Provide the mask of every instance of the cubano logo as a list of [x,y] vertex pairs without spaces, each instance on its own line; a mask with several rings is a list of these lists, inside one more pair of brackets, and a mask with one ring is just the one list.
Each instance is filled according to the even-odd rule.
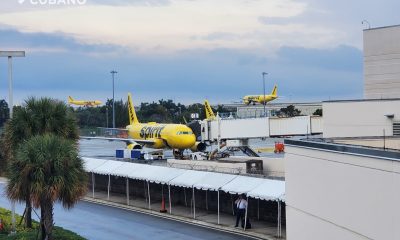
[[140,130],[140,137],[143,138],[161,138],[161,133],[165,126],[150,127],[146,126]]

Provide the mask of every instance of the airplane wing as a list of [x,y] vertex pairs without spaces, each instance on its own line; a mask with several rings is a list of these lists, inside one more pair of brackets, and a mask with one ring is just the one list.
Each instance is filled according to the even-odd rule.
[[124,138],[108,137],[92,137],[82,136],[79,138],[89,140],[100,140],[115,141],[119,141],[124,142],[128,144],[136,143],[141,144],[154,144],[154,140],[135,139],[128,138]]

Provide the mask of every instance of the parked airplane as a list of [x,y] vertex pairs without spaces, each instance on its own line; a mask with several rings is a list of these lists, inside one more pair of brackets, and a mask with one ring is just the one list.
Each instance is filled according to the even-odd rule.
[[251,102],[254,106],[257,103],[262,104],[275,100],[277,97],[278,99],[277,90],[277,86],[275,85],[270,95],[248,95],[243,98],[243,103],[247,105],[251,104]]
[[68,103],[71,104],[81,106],[92,107],[97,106],[101,104],[101,101],[95,100],[74,100],[70,95],[68,98]]
[[190,149],[193,151],[204,151],[206,147],[205,143],[197,142],[192,130],[188,126],[181,124],[159,124],[154,122],[144,123],[140,123],[137,117],[132,100],[131,94],[128,94],[128,104],[129,120],[130,124],[126,128],[131,139],[133,141],[129,147],[132,148],[141,148],[143,145],[152,148],[161,149],[166,148],[175,149],[180,155],[184,149]]

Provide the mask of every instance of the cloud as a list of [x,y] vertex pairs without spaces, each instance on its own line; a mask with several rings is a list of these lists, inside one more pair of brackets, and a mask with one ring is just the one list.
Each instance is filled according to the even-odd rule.
[[[249,0],[177,0],[163,1],[159,0],[137,1],[131,1],[129,5],[127,1],[95,1],[90,3],[89,0],[87,5],[76,7],[67,7],[21,12],[9,12],[0,14],[0,22],[24,32],[43,32],[48,33],[63,32],[75,38],[80,42],[119,45],[133,49],[139,50],[143,53],[152,54],[162,52],[167,54],[182,50],[203,48],[210,49],[215,49],[223,47],[240,49],[261,48],[268,48],[273,51],[290,41],[288,34],[296,28],[299,35],[313,35],[305,41],[298,41],[297,45],[308,47],[316,39],[327,39],[324,35],[329,34],[329,31],[306,26],[300,26],[268,27],[258,21],[258,16],[283,17],[291,17],[302,13],[306,9],[307,5],[293,0],[273,0],[269,1]],[[322,43],[316,42],[319,45],[332,43],[331,41]]]
[[111,0],[113,1],[107,0],[87,0],[88,2],[88,4],[97,4],[102,5],[119,6],[129,5],[144,6],[163,6],[170,5],[172,1],[168,0]]
[[0,35],[2,36],[0,39],[0,45],[11,49],[14,48],[21,48],[30,51],[52,51],[50,52],[59,51],[70,51],[74,52],[97,53],[103,53],[101,54],[123,51],[124,49],[120,46],[109,44],[88,44],[79,42],[74,38],[64,33],[59,32],[55,33],[25,33],[9,28],[3,26],[0,30]]
[[[117,98],[125,98],[128,91],[133,93],[135,102],[148,101],[171,98],[184,103],[201,102],[206,98],[213,102],[222,103],[237,101],[244,95],[262,93],[262,71],[270,72],[267,78],[267,89],[278,83],[280,95],[287,97],[280,101],[287,101],[288,97],[292,100],[325,100],[329,98],[360,98],[362,94],[362,55],[360,50],[349,46],[341,46],[329,49],[317,49],[283,46],[272,57],[262,52],[225,48],[211,49],[196,49],[180,51],[170,55],[144,55],[129,51],[119,55],[110,55],[107,47],[92,46],[88,44],[81,45],[73,39],[57,34],[44,34],[17,33],[10,31],[17,42],[36,47],[45,42],[56,48],[63,47],[69,51],[28,51],[26,58],[14,60],[15,96],[18,102],[30,95],[42,96],[44,95],[64,99],[70,94],[82,98],[93,98],[103,100],[111,96],[111,69],[119,71],[116,77],[116,90]],[[6,60],[0,59],[0,79],[7,79]],[[0,95],[6,97],[7,81],[0,81]],[[14,41],[9,37],[5,43]],[[95,48],[96,56],[90,53]],[[8,32],[0,32],[2,36]]]

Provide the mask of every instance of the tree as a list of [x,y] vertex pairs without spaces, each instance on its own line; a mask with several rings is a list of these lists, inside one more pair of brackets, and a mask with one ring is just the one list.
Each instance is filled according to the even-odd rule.
[[78,156],[78,148],[76,142],[54,134],[36,135],[25,142],[19,147],[15,160],[11,162],[9,173],[9,182],[7,188],[7,194],[10,199],[19,200],[21,194],[20,190],[26,191],[23,185],[28,186],[27,191],[30,195],[33,206],[41,209],[41,225],[42,239],[53,240],[52,230],[54,225],[53,216],[53,210],[54,202],[60,201],[65,208],[69,209],[85,195],[87,188],[87,177],[83,166],[83,162]]
[[[63,102],[48,98],[43,98],[39,99],[33,98],[28,98],[23,106],[14,109],[14,113],[12,119],[6,124],[4,134],[5,134],[3,143],[4,147],[5,158],[9,164],[14,161],[17,151],[22,143],[32,137],[38,135],[42,135],[48,133],[52,133],[75,141],[79,139],[79,135],[78,131],[77,122],[73,113],[69,107]],[[29,187],[29,182],[22,185],[17,185],[19,196],[18,201],[26,201],[25,223],[27,227],[32,227],[31,212],[31,197],[28,191]]]
[[297,109],[296,109],[294,105],[290,105],[285,108],[281,108],[280,111],[282,113],[286,116],[289,117],[299,116],[301,113],[301,111]]
[[321,109],[316,109],[314,113],[312,114],[318,116],[322,116],[323,114],[323,110]]

